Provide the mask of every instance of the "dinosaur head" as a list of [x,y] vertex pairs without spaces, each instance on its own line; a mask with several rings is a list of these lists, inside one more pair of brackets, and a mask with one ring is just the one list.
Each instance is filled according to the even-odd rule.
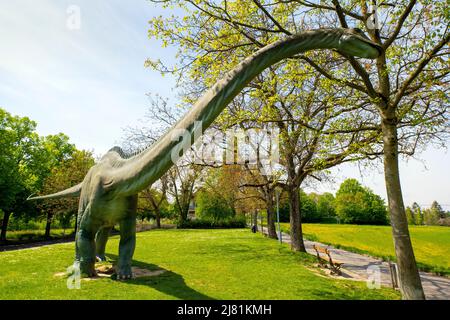
[[357,28],[352,29],[344,29],[342,34],[339,40],[339,50],[345,54],[352,56],[357,56],[357,57],[373,59],[377,58],[381,53],[382,49],[379,45],[372,41],[365,35],[363,31]]

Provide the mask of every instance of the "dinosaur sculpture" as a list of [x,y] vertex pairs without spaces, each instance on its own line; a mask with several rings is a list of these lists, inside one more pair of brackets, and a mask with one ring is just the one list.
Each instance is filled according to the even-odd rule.
[[173,164],[171,153],[175,150],[179,152],[181,142],[170,135],[180,130],[190,133],[191,145],[196,137],[193,133],[197,129],[195,124],[201,123],[201,134],[205,131],[233,98],[256,76],[268,67],[284,59],[299,53],[316,49],[334,49],[346,55],[374,59],[382,53],[382,48],[370,40],[358,29],[318,29],[297,34],[264,47],[247,58],[229,72],[199,99],[192,109],[164,135],[156,142],[140,153],[130,156],[125,155],[119,147],[115,147],[106,153],[98,163],[91,168],[81,183],[66,190],[54,194],[28,198],[32,200],[80,196],[78,220],[78,230],[76,236],[76,263],[84,276],[92,276],[96,274],[94,266],[96,259],[105,260],[105,247],[110,229],[117,223],[120,223],[119,259],[116,274],[118,279],[128,279],[132,277],[131,263],[136,241],[135,233],[137,194],[162,176]]

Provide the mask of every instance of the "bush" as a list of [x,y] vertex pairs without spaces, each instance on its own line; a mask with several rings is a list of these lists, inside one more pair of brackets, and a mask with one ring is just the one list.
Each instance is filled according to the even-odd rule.
[[177,228],[184,229],[205,229],[228,228],[246,228],[246,221],[245,216],[237,216],[235,217],[230,217],[222,219],[217,220],[210,218],[199,218],[178,223]]
[[[33,219],[27,216],[23,216],[17,215],[13,213],[10,218],[8,225],[8,231],[39,230],[45,230],[46,222],[46,218]],[[52,219],[51,229],[71,229],[75,227],[76,221],[76,217],[74,213],[68,212],[69,213],[59,214]]]
[[8,225],[8,231],[34,230],[40,230],[45,229],[45,221],[41,219],[37,220],[28,219],[23,217],[17,216],[17,215],[13,213],[10,218]]
[[196,213],[201,219],[214,220],[222,220],[234,216],[234,212],[227,203],[224,198],[213,192],[202,190],[197,194],[196,199]]

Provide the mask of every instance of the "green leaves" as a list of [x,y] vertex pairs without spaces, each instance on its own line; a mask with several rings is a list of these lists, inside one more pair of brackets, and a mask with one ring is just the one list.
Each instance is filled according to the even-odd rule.
[[[69,138],[62,133],[42,137],[35,132],[36,123],[27,117],[13,116],[5,110],[0,108],[0,147],[1,151],[0,156],[0,209],[4,212],[13,212],[17,215],[31,214],[35,217],[35,207],[36,203],[26,202],[26,198],[32,193],[37,193],[41,191],[59,191],[80,182],[89,167],[93,165],[93,160],[91,155],[83,152],[77,151],[74,145],[69,142]],[[81,170],[82,174],[77,176]]]
[[346,179],[341,185],[337,192],[335,201],[336,205],[336,213],[343,223],[362,224],[387,224],[387,211],[384,202],[381,197],[375,194],[368,188],[363,187],[356,179]]
[[[50,172],[44,180],[40,194],[51,194],[71,187],[83,181],[88,171],[94,164],[94,159],[91,152],[85,151],[81,151],[74,149],[73,145],[62,142],[67,139],[60,140],[53,136],[47,139],[48,140],[58,139],[56,141],[63,144],[62,150],[66,149],[70,149],[70,155],[63,152],[59,153],[54,150],[50,149],[49,152],[54,155],[53,160],[57,160],[59,155],[62,159],[50,168]],[[67,215],[72,216],[76,214],[78,206],[78,198],[65,198],[50,201],[38,202],[38,205],[44,214],[51,213],[51,217],[60,213],[62,217],[68,218]],[[57,136],[67,138],[66,136],[62,135]]]
[[0,150],[2,150],[0,154],[0,209],[5,212],[12,210],[13,206],[16,201],[16,195],[23,193],[24,189],[29,190],[33,188],[35,180],[29,172],[28,168],[34,164],[32,156],[39,144],[39,138],[34,131],[37,124],[26,117],[13,116],[0,107]]

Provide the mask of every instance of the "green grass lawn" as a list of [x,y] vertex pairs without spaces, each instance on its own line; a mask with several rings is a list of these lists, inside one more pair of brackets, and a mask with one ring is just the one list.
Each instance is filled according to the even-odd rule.
[[[306,239],[317,241],[328,244],[355,252],[367,254],[385,259],[395,260],[395,256],[391,228],[390,226],[376,226],[333,224],[303,224],[303,229]],[[420,269],[448,275],[450,274],[450,228],[437,226],[409,226],[411,237],[416,259]],[[289,223],[282,223],[282,231],[289,232]]]
[[[79,290],[69,290],[66,286],[66,278],[55,276],[56,273],[65,271],[73,262],[74,250],[73,242],[17,251],[0,252],[0,300],[5,299],[400,299],[399,293],[387,288],[379,290],[367,288],[364,282],[332,279],[318,274],[315,265],[313,256],[291,252],[288,246],[266,238],[259,234],[252,234],[248,229],[208,230],[179,230],[173,229],[143,232],[137,234],[137,246],[134,258],[134,265],[150,269],[166,269],[166,272],[158,276],[140,278],[129,281],[116,281],[106,278],[87,281],[83,280]],[[107,250],[108,258],[117,259],[118,237],[114,236],[109,242]]]

